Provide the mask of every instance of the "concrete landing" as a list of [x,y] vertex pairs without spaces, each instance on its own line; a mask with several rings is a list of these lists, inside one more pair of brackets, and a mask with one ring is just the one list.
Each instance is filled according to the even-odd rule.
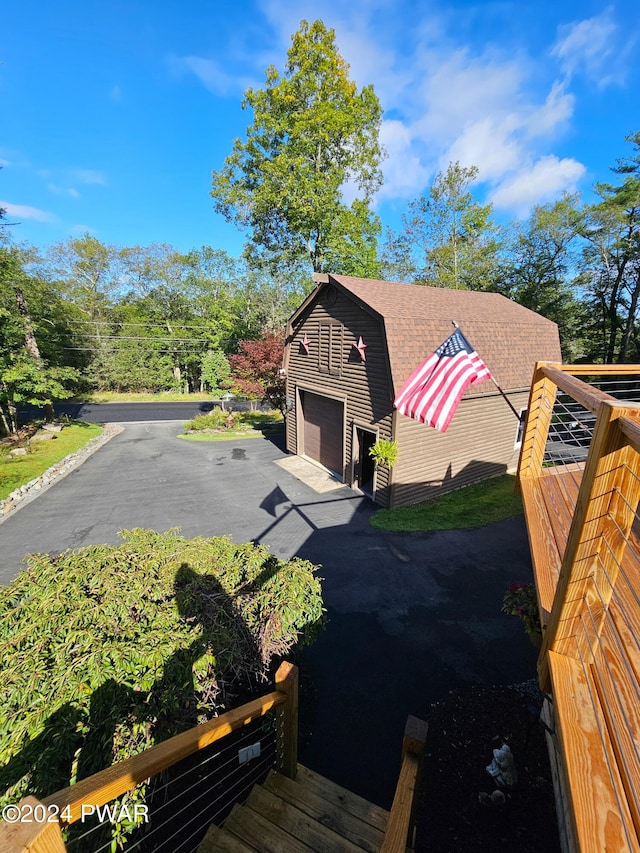
[[299,456],[294,455],[290,455],[282,459],[276,460],[275,464],[281,467],[293,476],[318,493],[325,493],[337,490],[343,488],[345,484],[338,481],[336,477],[317,465]]

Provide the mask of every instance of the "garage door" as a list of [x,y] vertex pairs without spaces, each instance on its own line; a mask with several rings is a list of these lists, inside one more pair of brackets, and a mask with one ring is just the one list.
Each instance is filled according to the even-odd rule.
[[304,454],[312,459],[316,460],[329,469],[343,476],[343,459],[344,403],[340,401],[308,392],[302,392],[302,407],[304,423]]

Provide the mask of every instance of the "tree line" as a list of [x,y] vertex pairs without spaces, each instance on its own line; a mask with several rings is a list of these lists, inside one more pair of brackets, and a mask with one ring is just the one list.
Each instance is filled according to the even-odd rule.
[[212,194],[215,209],[247,235],[241,259],[208,245],[185,253],[165,244],[128,247],[110,246],[89,233],[42,249],[12,244],[0,210],[0,431],[15,428],[15,404],[29,400],[51,400],[84,390],[207,392],[216,397],[233,386],[255,397],[276,386],[285,320],[313,286],[312,272],[326,272],[500,293],[558,323],[565,362],[619,363],[640,361],[640,131],[626,138],[632,150],[612,166],[612,182],[595,184],[593,203],[567,193],[553,202],[534,207],[527,219],[500,225],[491,204],[481,204],[472,193],[479,176],[476,168],[453,163],[435,176],[426,191],[407,205],[400,228],[384,233],[371,204],[381,184],[384,152],[379,140],[382,109],[371,85],[358,90],[336,45],[334,32],[320,21],[302,22],[292,41],[283,72],[268,67],[263,89],[246,91],[243,106],[254,113],[244,140],[237,139],[221,169],[213,172]]
[[286,319],[304,296],[306,285],[301,275],[281,279],[254,269],[221,251],[207,246],[184,254],[167,245],[120,247],[105,244],[89,233],[40,250],[6,243],[0,247],[0,430],[6,433],[16,430],[15,407],[24,402],[35,403],[93,391],[140,392],[176,391],[185,393],[203,391],[216,398],[234,389],[255,399],[261,398],[281,364],[282,332]]

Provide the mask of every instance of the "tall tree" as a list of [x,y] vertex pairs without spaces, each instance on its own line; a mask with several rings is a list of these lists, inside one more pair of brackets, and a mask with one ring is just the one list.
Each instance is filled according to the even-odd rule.
[[619,160],[612,171],[623,177],[621,184],[599,183],[594,187],[601,200],[590,208],[584,234],[587,239],[581,281],[588,289],[599,335],[599,344],[592,354],[606,363],[623,362],[640,357],[640,342],[638,338],[638,315],[640,308],[640,131],[626,138],[636,149],[630,157]]
[[53,244],[47,251],[36,269],[41,276],[60,283],[60,287],[66,298],[77,304],[89,320],[96,322],[101,319],[107,306],[122,287],[122,279],[120,267],[120,251],[115,247],[103,243],[89,233],[85,233],[81,238],[71,238],[65,242]]
[[[380,225],[368,206],[382,179],[379,164],[383,153],[378,139],[382,110],[371,85],[359,89],[349,77],[349,67],[336,48],[335,33],[318,20],[311,24],[303,20],[294,36],[283,75],[273,65],[267,69],[264,89],[247,89],[242,107],[253,109],[253,123],[248,127],[246,141],[237,139],[221,170],[214,172],[212,194],[215,209],[240,228],[249,230],[248,256],[281,264],[306,256],[316,272],[348,265],[351,272],[357,272],[352,247],[375,240]],[[347,184],[356,198],[348,205],[343,195]]]
[[580,258],[579,251],[584,218],[578,197],[567,193],[555,202],[534,207],[527,221],[512,225],[507,258],[501,266],[500,291],[520,304],[556,322],[559,328],[564,360],[571,364],[584,355],[583,335],[586,322],[585,309],[578,297],[575,280]]
[[[56,337],[56,322],[45,315],[50,314],[55,318],[57,306],[55,295],[43,293],[43,285],[24,273],[22,252],[13,247],[1,247],[0,252],[0,432],[14,432],[17,428],[17,404],[27,402],[43,406],[48,420],[53,418],[53,400],[67,398],[78,379],[77,371],[63,363],[51,363],[43,357],[36,335],[36,329],[42,330],[44,319]],[[64,354],[57,340],[48,350],[59,358]],[[26,294],[35,297],[30,304]],[[37,312],[32,315],[31,304]]]
[[497,229],[492,219],[492,205],[481,205],[474,200],[469,188],[479,172],[476,167],[463,167],[457,162],[449,164],[446,172],[438,172],[427,194],[410,203],[409,214],[404,217],[406,240],[423,254],[417,265],[422,268],[422,276],[427,283],[449,288],[483,290],[493,289],[498,256],[500,248]]

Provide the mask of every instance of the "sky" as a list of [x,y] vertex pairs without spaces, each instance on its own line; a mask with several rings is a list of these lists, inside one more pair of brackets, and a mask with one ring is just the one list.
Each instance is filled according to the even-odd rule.
[[383,225],[398,229],[409,202],[425,192],[436,174],[454,160],[480,170],[474,192],[479,201],[493,203],[497,218],[526,217],[533,205],[553,201],[566,189],[590,201],[594,182],[615,179],[609,167],[633,152],[625,137],[640,130],[640,9],[637,0],[600,3],[589,0],[520,0],[513,2],[432,2],[428,0],[299,0],[239,0],[227,3],[214,0],[23,0],[3,4],[0,34],[0,207],[6,207],[14,241],[43,246],[88,232],[106,243],[127,246],[167,243],[182,251],[207,245],[239,256],[245,236],[214,211],[210,194],[212,169],[220,169],[236,137],[243,137],[252,115],[241,107],[244,90],[263,86],[267,65],[283,70],[290,41],[302,18],[323,21],[335,30],[337,44],[358,86],[373,84],[384,111],[380,135],[388,155],[383,164],[384,182],[374,204]]

